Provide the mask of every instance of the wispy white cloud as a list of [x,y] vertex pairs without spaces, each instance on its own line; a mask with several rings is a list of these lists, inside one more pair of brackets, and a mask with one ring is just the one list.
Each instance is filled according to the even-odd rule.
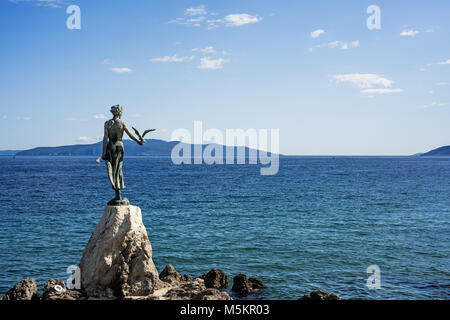
[[319,30],[312,31],[310,34],[311,37],[314,38],[318,38],[320,35],[325,34],[325,30],[321,29],[317,29]]
[[95,119],[107,119],[106,115],[102,114],[94,114],[93,117]]
[[420,31],[411,29],[407,29],[409,30],[404,30],[400,33],[400,37],[401,36],[416,37],[415,36],[420,33]]
[[200,27],[202,23],[206,20],[207,20],[207,15],[210,15],[209,14],[206,10],[204,5],[203,5],[195,7],[187,8],[184,13],[184,17],[175,18],[175,19],[169,21],[169,23],[179,24],[180,25],[190,25],[196,27]]
[[111,68],[112,71],[118,73],[131,73],[132,71],[132,69],[125,67],[114,67],[116,68]]
[[403,89],[391,89],[383,88],[380,88],[376,89],[366,89],[361,91],[361,92],[371,94],[381,94],[394,93],[398,93],[403,92]]
[[380,75],[376,74],[364,74],[357,73],[353,74],[349,74],[333,75],[332,77],[339,83],[345,82],[350,83],[360,88],[366,89],[374,86],[391,87],[393,83],[393,81]]
[[354,48],[358,48],[360,45],[360,41],[358,40],[347,42],[336,40],[337,41],[333,41],[326,43],[317,45],[313,47],[308,48],[308,52],[313,52],[313,49],[316,48],[320,49],[321,48],[326,48],[335,49],[346,50]]
[[222,58],[215,59],[212,59],[209,57],[204,57],[200,59],[200,65],[197,66],[198,69],[203,69],[214,70],[223,68],[223,66],[224,64],[229,62],[231,60]]
[[176,56],[178,55],[174,55],[172,56],[168,56],[152,58],[151,61],[154,62],[183,62],[191,60],[195,58],[195,56],[191,56],[187,57],[188,56],[180,57]]
[[207,21],[206,19],[207,28],[210,29],[214,29],[218,28],[220,24],[224,23],[224,20],[222,19],[208,19]]
[[398,93],[403,92],[403,89],[397,88],[391,88],[394,82],[387,78],[377,74],[364,74],[354,73],[356,74],[351,74],[333,75],[333,77],[337,83],[349,83],[363,90],[361,90],[362,93],[373,94],[379,94]]
[[8,0],[12,3],[19,3],[26,2],[35,3],[36,6],[59,8],[60,8],[64,5],[66,5],[65,1],[61,0]]
[[445,106],[450,105],[450,103],[440,103],[435,101],[427,105],[424,105],[423,108],[441,107]]
[[207,29],[215,29],[221,25],[225,25],[231,27],[238,27],[249,24],[256,23],[263,19],[257,15],[252,15],[244,13],[238,14],[232,14],[228,15],[223,18],[216,18],[217,14],[213,13],[207,11],[204,5],[188,8],[185,11],[183,16],[171,20],[168,22],[181,25],[188,25],[196,27],[201,27],[202,25],[206,25]]
[[204,5],[200,5],[200,6],[188,8],[186,9],[185,14],[191,16],[206,15],[207,13],[207,12]]
[[438,65],[449,65],[450,63],[450,59],[448,59],[448,60],[435,63]]
[[203,17],[199,16],[201,17],[189,18],[177,18],[170,21],[169,22],[169,23],[173,23],[181,25],[191,25],[195,27],[200,27],[202,22],[206,21],[206,17]]
[[[208,46],[204,48],[194,48],[191,50],[200,54],[200,61],[198,66],[197,64],[197,68],[202,69],[208,69],[213,70],[222,68],[224,64],[231,61],[222,57],[212,58],[213,55],[219,55],[219,51],[212,46]],[[182,62],[194,60],[197,57],[193,56],[180,56],[175,55],[171,56],[167,56],[154,58],[151,59],[152,62]],[[222,49],[221,56],[230,55],[230,53]]]
[[101,64],[107,65],[111,64],[111,63],[110,59],[104,59]]
[[229,26],[234,27],[238,27],[243,26],[249,24],[253,24],[261,21],[263,19],[256,15],[244,14],[231,14],[224,17],[228,27]]
[[450,83],[448,82],[440,82],[436,84],[439,86],[446,86],[450,85]]
[[202,54],[213,54],[213,55],[217,54],[217,52],[214,48],[213,46],[208,46],[210,47],[202,48],[204,49],[196,48],[192,49],[192,51],[204,53]]
[[23,116],[19,116],[15,118],[18,120],[23,121],[30,121],[31,119],[32,118],[28,116],[22,117]]
[[346,50],[350,48],[355,48],[359,47],[359,40],[357,40],[349,43],[340,41],[333,41],[328,43],[328,47],[333,49],[336,48],[343,50]]
[[95,142],[101,140],[102,137],[100,136],[91,137],[85,136],[81,136],[76,139],[77,142],[86,143],[90,143]]
[[63,121],[80,121],[84,122],[90,120],[86,118],[67,117],[63,119],[65,120]]

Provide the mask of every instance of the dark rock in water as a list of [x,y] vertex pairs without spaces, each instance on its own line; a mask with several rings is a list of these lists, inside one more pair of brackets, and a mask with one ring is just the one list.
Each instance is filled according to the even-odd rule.
[[42,300],[80,300],[87,299],[86,295],[83,291],[77,290],[68,290],[65,285],[64,281],[52,279],[45,282],[43,291],[43,295]]
[[250,282],[248,280],[246,275],[241,273],[238,274],[238,275],[234,277],[233,282],[232,291],[235,292],[245,295],[249,294],[252,290],[252,286]]
[[247,280],[251,283],[252,287],[252,291],[253,290],[261,289],[266,287],[261,280],[253,277],[252,277]]
[[183,276],[180,275],[174,267],[170,264],[168,264],[159,275],[159,279],[165,282],[172,284],[176,284],[183,280]]
[[314,291],[309,294],[310,295],[305,295],[298,300],[316,301],[335,300],[340,300],[340,297],[337,295],[333,293],[331,293],[320,291]]
[[217,269],[212,269],[203,277],[206,288],[214,288],[218,289],[227,288],[228,286],[228,278],[224,271]]
[[265,287],[262,281],[256,278],[252,278],[248,279],[246,275],[242,273],[239,273],[238,275],[234,277],[232,291],[233,291],[242,295],[247,295],[252,292],[256,290],[258,290]]
[[35,279],[29,278],[20,281],[1,298],[3,300],[39,300],[40,298],[37,292],[37,285]]

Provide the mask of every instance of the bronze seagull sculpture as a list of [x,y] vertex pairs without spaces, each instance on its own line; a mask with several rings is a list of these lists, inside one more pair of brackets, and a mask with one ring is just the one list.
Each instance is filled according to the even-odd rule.
[[136,128],[132,127],[132,128],[138,137],[139,137],[140,141],[145,141],[144,138],[144,137],[147,133],[157,130],[155,129],[149,129],[144,131],[142,135],[139,132]]

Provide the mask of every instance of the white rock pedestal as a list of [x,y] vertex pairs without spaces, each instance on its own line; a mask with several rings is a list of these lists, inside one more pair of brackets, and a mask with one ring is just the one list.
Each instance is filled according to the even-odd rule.
[[140,207],[129,205],[127,206],[106,206],[102,216],[87,245],[80,263],[81,281],[81,286],[86,292],[89,297],[108,298],[120,298],[146,296],[152,294],[159,279],[157,270],[152,260],[152,248],[145,227],[142,222],[142,216]]

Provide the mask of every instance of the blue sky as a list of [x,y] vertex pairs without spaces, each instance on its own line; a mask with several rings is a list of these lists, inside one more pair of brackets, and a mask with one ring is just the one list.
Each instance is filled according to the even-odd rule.
[[[0,150],[96,142],[103,132],[103,123],[111,105],[120,104],[124,107],[124,120],[131,126],[158,129],[153,137],[169,140],[172,131],[178,128],[193,129],[193,120],[202,120],[204,128],[280,129],[280,152],[287,154],[314,155],[400,155],[411,154],[450,144],[450,1],[268,1],[262,0],[242,1],[158,1],[142,0],[114,1],[0,0],[0,98]],[[81,8],[81,30],[71,30],[66,27],[66,8],[73,3]],[[378,5],[381,11],[381,30],[369,30],[366,25],[368,5]]]

